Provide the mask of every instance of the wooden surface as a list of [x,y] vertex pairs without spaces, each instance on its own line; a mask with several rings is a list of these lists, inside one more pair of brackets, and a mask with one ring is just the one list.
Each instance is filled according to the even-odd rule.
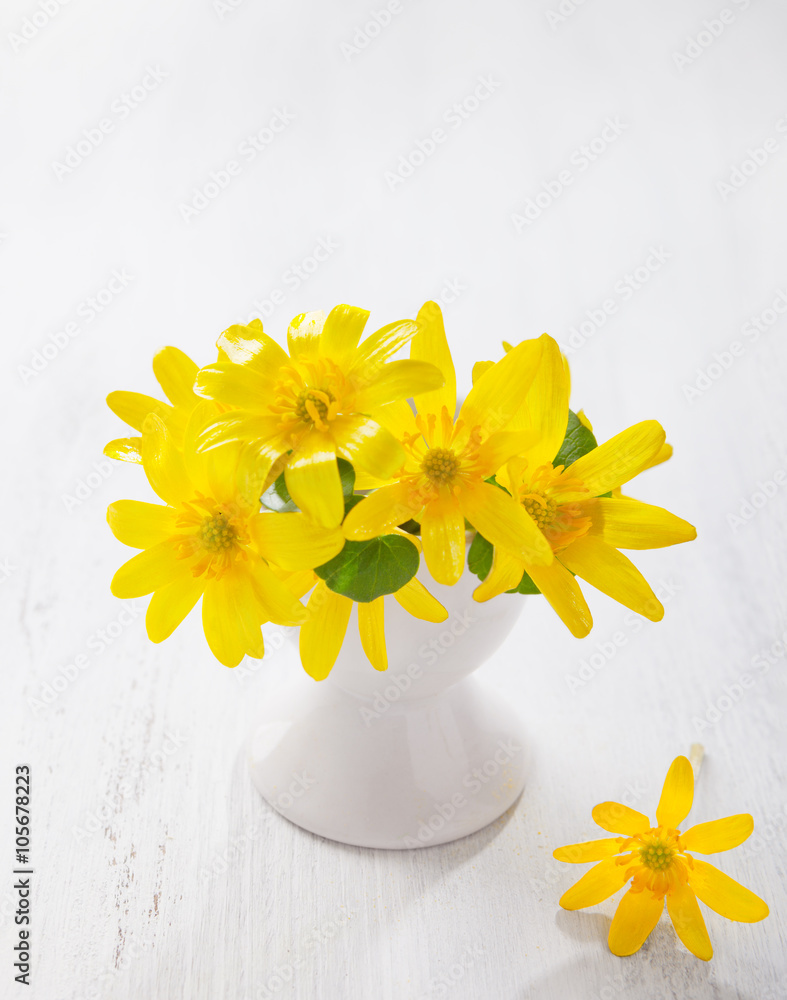
[[[393,1000],[444,997],[491,1000],[773,1000],[787,996],[785,950],[785,549],[785,319],[774,312],[756,340],[741,333],[750,316],[763,316],[787,281],[784,245],[785,161],[781,147],[726,201],[715,185],[776,130],[784,109],[784,9],[774,0],[739,9],[721,37],[680,73],[673,58],[720,5],[592,0],[551,28],[545,4],[406,3],[381,34],[350,58],[341,48],[370,17],[368,4],[240,4],[229,13],[179,0],[121,7],[82,0],[66,6],[19,51],[5,51],[1,314],[5,339],[3,452],[1,788],[0,996],[56,1000],[265,1000]],[[211,659],[194,616],[162,647],[144,637],[144,600],[124,604],[109,596],[108,579],[128,553],[107,531],[103,508],[117,497],[149,497],[138,469],[101,462],[102,443],[122,431],[102,400],[115,387],[156,393],[149,362],[155,348],[173,342],[207,364],[216,334],[279,290],[267,329],[280,337],[291,314],[344,301],[369,306],[377,327],[441,296],[465,390],[472,360],[497,355],[499,341],[550,331],[569,347],[571,329],[611,296],[617,308],[571,352],[575,406],[584,406],[601,439],[644,417],[661,418],[676,449],[670,464],[646,474],[629,492],[696,522],[698,542],[636,557],[667,606],[664,623],[651,625],[587,588],[596,624],[590,639],[575,642],[541,600],[530,598],[518,628],[483,674],[508,692],[527,720],[535,762],[518,805],[492,827],[450,846],[397,853],[343,847],[298,830],[259,800],[246,773],[242,745],[257,706],[298,666],[286,649],[232,673]],[[553,847],[597,836],[589,814],[595,802],[618,797],[653,815],[666,767],[698,739],[706,749],[692,821],[750,811],[756,834],[718,864],[769,901],[772,917],[749,927],[706,913],[716,957],[706,966],[681,948],[665,916],[638,956],[619,961],[605,947],[614,901],[575,914],[561,911],[556,900],[580,872],[551,858]],[[33,986],[12,981],[11,778],[23,761],[33,773]],[[295,120],[199,217],[186,222],[179,209],[278,108],[289,109]],[[532,226],[518,234],[510,218],[617,114],[628,128]],[[486,73],[503,83],[401,187],[384,177]],[[169,75],[72,173],[59,181],[51,165],[145,75],[149,63]],[[124,267],[133,278],[93,319],[81,304]],[[616,282],[649,259],[654,244],[670,254],[631,295],[616,293]],[[285,276],[321,239],[338,245],[300,287]],[[79,334],[32,376],[20,371],[70,321]],[[745,347],[694,396],[684,391],[737,339]],[[4,40],[37,8],[14,1],[3,10]]]

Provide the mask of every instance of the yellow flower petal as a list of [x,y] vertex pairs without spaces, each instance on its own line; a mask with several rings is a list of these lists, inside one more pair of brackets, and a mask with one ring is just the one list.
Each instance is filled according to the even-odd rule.
[[651,468],[663,463],[670,459],[673,454],[673,447],[670,443],[665,443],[648,464],[645,468]]
[[659,621],[663,618],[664,610],[648,583],[629,559],[598,536],[585,535],[558,553],[558,558],[564,566],[603,593],[627,607],[653,621]]
[[445,621],[448,617],[448,612],[443,606],[427,589],[421,582],[414,577],[393,595],[397,602],[410,614],[419,619],[437,623]]
[[435,365],[420,361],[408,360],[400,360],[390,362],[375,369],[368,382],[357,394],[355,406],[358,411],[368,412],[394,401],[415,396],[419,396],[419,405],[424,409],[422,398],[423,394],[432,395],[427,390],[433,390],[443,382],[443,376]]
[[337,658],[343,642],[353,602],[348,598],[330,591],[321,580],[313,591],[308,604],[309,619],[300,629],[299,647],[302,664],[307,673],[316,680],[321,680],[328,676]]
[[184,352],[173,346],[168,346],[157,352],[153,359],[152,365],[155,376],[166,396],[174,405],[189,408],[197,404],[198,399],[193,391],[193,386],[199,367]]
[[137,548],[145,549],[164,541],[175,533],[177,513],[173,508],[160,505],[131,500],[119,500],[110,505],[107,510],[107,521],[115,537],[124,544]]
[[617,499],[601,498],[584,503],[585,510],[593,515],[593,534],[599,534],[612,547],[632,550],[658,548],[693,540],[696,536],[696,529],[688,522],[660,507],[649,505],[633,499]]
[[748,814],[738,814],[731,816],[695,825],[680,836],[682,849],[703,854],[711,854],[732,849],[745,841],[752,833],[754,824],[752,816]]
[[691,764],[686,757],[681,755],[675,758],[671,764],[664,782],[656,814],[658,824],[669,828],[676,829],[689,813],[693,802],[694,786],[694,776]]
[[503,466],[513,457],[525,454],[533,443],[533,433],[530,429],[523,431],[505,431],[493,433],[480,447],[478,453],[478,461],[486,476],[496,473]]
[[348,514],[343,524],[345,536],[352,540],[366,540],[388,532],[393,528],[413,517],[420,515],[423,504],[412,505],[411,492],[406,483],[396,483],[391,485],[382,487],[368,496],[354,507]]
[[113,595],[119,598],[135,598],[149,594],[172,581],[183,572],[184,561],[178,557],[170,540],[160,543],[137,554],[119,568],[111,581],[110,588]]
[[571,863],[584,863],[598,861],[619,854],[621,849],[620,838],[605,838],[561,847],[553,850],[553,857],[559,861]]
[[665,433],[658,421],[650,420],[636,424],[581,457],[566,469],[567,477],[580,479],[594,497],[606,493],[627,482],[649,466],[664,444]]
[[475,385],[478,380],[491,368],[495,365],[493,361],[479,361],[474,363],[471,374],[472,384]]
[[459,494],[459,500],[463,514],[477,530],[495,546],[500,546],[529,564],[546,565],[552,562],[553,553],[544,535],[519,503],[511,496],[494,485],[483,483],[463,485]]
[[528,430],[532,432],[531,445],[525,454],[532,469],[553,461],[562,444],[568,422],[569,380],[558,344],[551,337],[544,335],[540,340],[542,347],[542,355],[537,371],[523,402],[510,424],[510,430]]
[[461,419],[468,430],[478,426],[488,433],[504,430],[518,410],[537,372],[542,352],[542,341],[538,339],[523,342],[509,352],[480,378],[470,391],[463,404],[457,419]]
[[461,576],[464,568],[466,543],[464,518],[462,510],[457,499],[452,493],[444,491],[435,499],[430,501],[425,508],[421,520],[421,533],[424,557],[431,575],[437,582],[447,585],[454,585]]
[[293,626],[302,625],[308,618],[307,611],[290,590],[261,559],[254,559],[248,571],[252,591],[261,611],[261,620],[268,620],[284,626]]
[[656,815],[658,825],[673,829],[677,829],[690,811],[692,806],[694,790],[694,777],[692,767],[687,757],[681,755],[674,759],[666,776],[657,808]]
[[658,922],[663,910],[664,900],[655,896],[646,889],[637,891],[632,888],[622,897],[611,923],[608,936],[608,945],[612,953],[621,957],[633,954],[640,948]]
[[415,322],[411,320],[401,320],[388,325],[374,332],[362,342],[356,352],[350,369],[351,373],[362,379],[379,366],[409,342],[416,333],[418,328]]
[[347,305],[338,305],[331,310],[326,319],[319,339],[319,352],[322,356],[327,357],[340,363],[349,358],[357,346],[369,316],[369,311]]
[[266,441],[259,440],[246,442],[241,451],[238,461],[235,480],[239,493],[250,502],[255,502],[284,469],[279,466],[287,457],[282,454],[288,447],[281,437],[276,437]]
[[236,365],[252,367],[264,383],[272,384],[280,367],[290,362],[288,355],[275,341],[263,332],[263,326],[258,320],[248,326],[233,325],[221,334],[216,345],[229,361]]
[[344,500],[333,440],[326,434],[314,429],[306,434],[288,462],[285,472],[285,478],[288,491],[298,507],[319,524],[329,528],[338,526],[342,521],[344,513]]
[[107,443],[103,450],[104,455],[110,458],[137,464],[142,464],[141,449],[142,437],[128,437],[115,439]]
[[158,589],[153,593],[146,614],[146,628],[149,639],[155,643],[159,643],[169,637],[191,611],[203,593],[205,582],[202,578],[195,577],[188,570],[168,584]]
[[651,828],[650,820],[647,816],[623,804],[612,801],[608,801],[596,805],[592,811],[592,817],[595,823],[605,830],[624,835],[632,836]]
[[292,358],[310,359],[316,357],[319,352],[319,338],[326,319],[324,312],[320,311],[313,311],[300,314],[291,321],[287,333],[288,348]]
[[262,513],[252,516],[249,525],[251,535],[265,559],[289,571],[311,569],[328,561],[340,552],[344,544],[344,536],[340,527],[324,528],[310,521],[303,513]]
[[694,857],[692,867],[689,874],[689,884],[699,899],[714,911],[729,919],[741,922],[758,922],[769,915],[769,909],[766,903],[754,893],[712,865]]
[[194,498],[194,491],[186,470],[183,458],[174,443],[171,435],[161,418],[153,414],[149,414],[144,425],[141,451],[144,469],[151,486],[158,496],[173,507]]
[[[281,615],[285,620],[273,619],[270,615],[270,606],[261,600],[261,589],[259,584],[261,571],[271,573],[263,563],[254,560],[251,564],[239,560],[227,575],[227,583],[231,589],[234,608],[236,625],[246,654],[255,658],[262,658],[264,654],[264,642],[260,627],[263,621],[274,620],[281,624],[294,624],[296,618],[305,619],[306,612],[302,605],[294,600],[292,593],[282,582],[276,579],[277,587],[283,589],[287,595],[287,601],[292,600],[293,604],[286,603],[287,610],[297,604],[301,615]],[[262,592],[268,594],[263,583]]]
[[384,629],[384,597],[379,597],[373,601],[358,603],[358,620],[359,632],[362,646],[367,657],[374,668],[379,671],[385,671],[388,667],[388,663]]
[[419,406],[424,413],[440,413],[444,405],[452,417],[456,411],[456,383],[455,370],[445,332],[441,309],[437,303],[428,300],[419,310],[416,320],[418,331],[411,341],[410,348],[410,359],[431,363],[437,367],[444,377],[443,385],[423,394],[419,399]]
[[601,861],[588,871],[582,878],[563,894],[559,901],[559,905],[568,910],[580,909],[600,903],[619,890],[627,880],[627,864],[618,864],[618,858],[608,858]]
[[338,454],[352,463],[355,469],[379,479],[384,480],[391,476],[404,462],[405,454],[402,447],[389,431],[374,420],[359,413],[351,415],[338,417],[331,423],[331,430]]
[[115,391],[108,395],[106,401],[110,409],[122,420],[138,431],[142,430],[143,424],[149,413],[154,413],[167,420],[172,414],[173,408],[167,404],[147,395],[133,392],[121,391]]
[[195,391],[199,396],[217,400],[227,405],[248,410],[266,410],[272,395],[272,379],[264,378],[256,368],[232,363],[216,363],[200,370],[195,380]]
[[202,427],[195,441],[195,446],[198,451],[206,451],[228,443],[239,441],[264,441],[277,436],[278,422],[275,417],[263,416],[244,410],[235,410],[223,414],[208,422]]
[[667,893],[667,909],[673,925],[678,936],[687,949],[693,954],[704,961],[712,959],[713,951],[702,914],[693,891],[688,885],[678,883]]
[[225,666],[233,667],[239,664],[246,653],[243,638],[237,627],[234,602],[231,590],[227,585],[228,575],[222,577],[208,580],[205,587],[202,604],[202,616],[203,630],[210,649],[215,657]]
[[590,632],[593,623],[591,614],[576,578],[556,559],[550,566],[527,566],[528,572],[536,585],[570,631],[576,638],[583,638]]
[[485,602],[518,586],[525,571],[525,562],[500,547],[495,547],[491,569],[485,580],[473,592],[474,601]]
[[375,409],[374,417],[380,424],[388,429],[397,440],[401,441],[407,435],[416,436],[420,433],[416,424],[413,411],[405,400],[399,400]]

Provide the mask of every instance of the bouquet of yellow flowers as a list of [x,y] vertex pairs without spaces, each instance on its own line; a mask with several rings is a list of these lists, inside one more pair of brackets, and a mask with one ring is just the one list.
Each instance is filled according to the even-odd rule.
[[[416,577],[422,553],[429,573],[439,584],[454,585],[467,570],[480,578],[473,597],[484,602],[504,593],[542,594],[576,637],[588,635],[593,623],[579,579],[655,622],[664,611],[648,583],[621,550],[654,548],[694,539],[694,527],[668,511],[621,495],[621,486],[672,454],[660,423],[647,419],[598,446],[588,419],[569,410],[570,372],[556,342],[547,335],[505,346],[503,358],[474,364],[472,387],[457,413],[456,377],[439,306],[428,301],[413,320],[396,321],[362,339],[369,312],[345,305],[295,316],[287,331],[287,351],[264,332],[260,321],[232,326],[219,336],[217,362],[201,369],[176,347],[166,347],[153,358],[153,371],[169,403],[134,392],[112,392],[107,403],[138,434],[109,442],[107,456],[140,464],[163,505],[123,499],[108,507],[108,524],[120,542],[141,550],[117,571],[110,586],[120,599],[152,594],[146,617],[147,635],[156,643],[168,637],[202,597],[202,622],[209,648],[224,665],[235,666],[246,656],[263,657],[263,623],[299,626],[303,668],[316,680],[328,676],[341,648],[353,605],[357,603],[360,640],[373,668],[387,669],[383,598],[390,594],[411,615],[434,622],[445,620],[446,610]],[[410,359],[389,360],[409,344]]]

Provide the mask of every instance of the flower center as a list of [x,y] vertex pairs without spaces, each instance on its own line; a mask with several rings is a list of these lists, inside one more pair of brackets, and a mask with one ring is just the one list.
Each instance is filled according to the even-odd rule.
[[198,536],[203,548],[212,553],[220,553],[225,552],[233,547],[237,540],[237,532],[226,513],[218,512],[203,519],[198,530]]
[[302,390],[298,395],[294,413],[298,419],[304,422],[311,422],[317,424],[324,423],[328,415],[330,403],[336,401],[334,396],[328,389],[311,388]]
[[665,842],[660,840],[654,840],[654,841],[642,847],[639,852],[641,862],[648,868],[655,871],[663,871],[667,869],[671,866],[673,857],[678,852]]
[[557,512],[557,504],[555,500],[546,496],[540,492],[531,492],[524,496],[521,501],[524,508],[540,529],[542,529],[553,522]]
[[445,448],[431,448],[427,452],[421,464],[421,470],[434,484],[448,484],[453,481],[459,468],[459,459],[453,450]]

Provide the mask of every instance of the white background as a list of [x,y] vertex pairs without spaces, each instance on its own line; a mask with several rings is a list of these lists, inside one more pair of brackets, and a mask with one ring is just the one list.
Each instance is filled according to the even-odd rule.
[[[783,851],[785,840],[784,530],[785,320],[770,308],[787,287],[784,223],[787,135],[786,7],[777,0],[732,3],[718,39],[702,23],[719,21],[722,0],[562,0],[539,1],[403,0],[382,31],[365,27],[382,4],[236,0],[235,10],[207,0],[160,0],[121,4],[71,0],[48,19],[32,1],[6,0],[1,15],[3,133],[0,314],[5,347],[2,575],[3,657],[0,895],[0,995],[37,998],[393,998],[772,998],[785,996]],[[541,599],[530,599],[518,629],[484,674],[507,689],[527,719],[536,755],[533,777],[516,807],[492,828],[445,848],[395,853],[348,849],[301,832],[268,808],[251,788],[240,748],[256,702],[297,664],[280,652],[247,678],[212,661],[195,615],[162,647],[146,641],[142,613],[117,628],[123,606],[108,593],[110,574],[130,554],[108,533],[103,508],[115,498],[149,496],[139,469],[101,462],[103,442],[124,432],[103,401],[116,387],[157,394],[149,363],[156,348],[175,343],[204,365],[220,330],[259,311],[276,337],[296,312],[346,302],[372,309],[372,329],[415,312],[426,298],[441,299],[464,391],[474,359],[499,357],[501,342],[551,332],[570,352],[576,409],[583,405],[602,440],[642,418],[661,419],[676,456],[629,491],[697,523],[696,543],[640,555],[638,563],[665,598],[666,621],[652,626],[587,588],[597,626],[586,641],[573,640]],[[753,844],[719,860],[722,867],[770,901],[773,916],[752,927],[707,914],[717,957],[707,966],[683,951],[665,918],[637,957],[623,961],[609,955],[604,941],[614,902],[570,915],[556,901],[579,873],[550,859],[554,846],[595,836],[589,810],[598,800],[624,796],[652,814],[667,765],[699,738],[707,749],[693,820],[749,811],[756,817]],[[33,988],[12,983],[11,768],[23,760],[34,773]],[[183,211],[232,159],[241,172],[196,215]],[[240,151],[278,113],[290,122],[252,161]],[[133,277],[92,317],[90,303],[116,271]],[[601,134],[609,118],[621,133],[590,162],[580,150]],[[112,128],[87,156],[67,152],[107,118]],[[452,122],[483,77],[493,92]],[[411,155],[437,127],[446,135],[428,158]],[[145,82],[151,87],[133,111],[115,103]],[[541,215],[529,226],[514,221],[540,192]],[[568,169],[571,183],[550,203],[543,191]],[[335,249],[315,269],[309,258],[320,239]],[[625,638],[613,657],[603,654],[616,632]]]

